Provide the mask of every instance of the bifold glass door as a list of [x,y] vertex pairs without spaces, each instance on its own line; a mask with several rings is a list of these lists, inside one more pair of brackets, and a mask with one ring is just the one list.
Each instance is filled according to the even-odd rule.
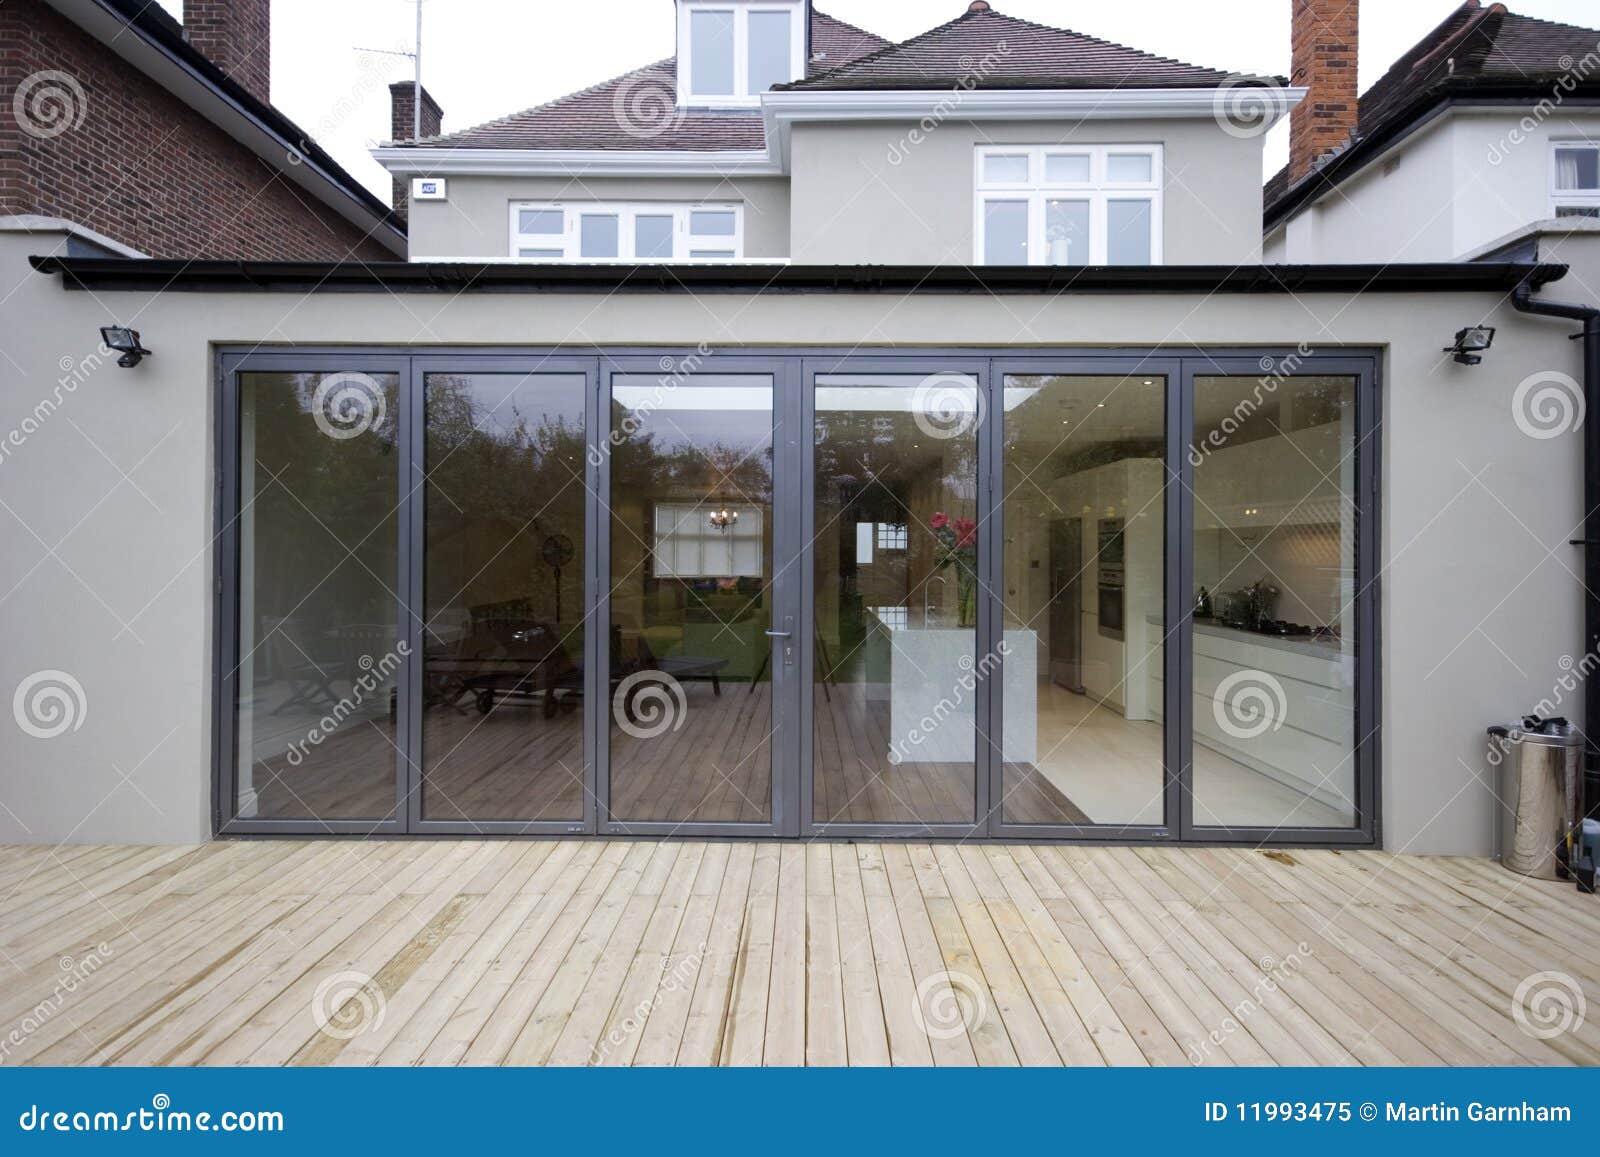
[[1377,356],[1306,351],[1108,353],[691,351],[637,353],[328,351],[224,353],[218,414],[217,829],[230,833],[601,834],[1371,843],[1377,830]]

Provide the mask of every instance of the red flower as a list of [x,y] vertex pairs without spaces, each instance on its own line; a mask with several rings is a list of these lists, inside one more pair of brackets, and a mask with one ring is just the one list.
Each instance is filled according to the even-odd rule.
[[974,544],[976,532],[976,521],[968,519],[958,519],[955,524],[958,547],[966,547]]
[[949,521],[947,515],[942,512],[937,512],[932,517],[930,524],[931,529],[937,531],[942,529],[948,525]]

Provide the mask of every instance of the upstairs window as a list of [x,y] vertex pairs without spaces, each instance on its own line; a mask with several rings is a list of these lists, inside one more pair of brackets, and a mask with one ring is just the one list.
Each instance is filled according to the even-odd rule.
[[740,260],[743,255],[743,207],[735,204],[553,202],[516,202],[511,205],[510,255],[520,260],[554,262],[648,262]]
[[1146,265],[1162,263],[1162,153],[1159,146],[983,146],[976,150],[975,261],[989,265]]
[[1574,141],[1554,143],[1552,147],[1551,191],[1552,216],[1559,218],[1570,217],[1600,217],[1600,143]]
[[772,0],[766,3],[737,0],[679,0],[678,96],[680,105],[708,107],[758,106],[761,94],[775,85],[801,78],[805,68],[804,4],[787,0]]

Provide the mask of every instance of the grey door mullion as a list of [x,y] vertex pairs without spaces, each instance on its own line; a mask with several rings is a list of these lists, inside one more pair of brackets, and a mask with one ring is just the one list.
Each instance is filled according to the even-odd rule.
[[426,403],[422,372],[414,359],[409,359],[400,378],[403,404],[399,408],[401,459],[400,466],[401,490],[398,544],[403,577],[400,636],[411,650],[399,686],[399,734],[403,737],[397,752],[404,831],[417,832],[422,825],[422,712],[426,642],[426,607],[424,594],[426,479]]
[[1167,825],[1182,841],[1193,837],[1193,600],[1194,484],[1194,465],[1189,452],[1194,422],[1195,359],[1185,359],[1169,378],[1167,391],[1166,550],[1164,609],[1164,714],[1168,722],[1164,732],[1165,818]]

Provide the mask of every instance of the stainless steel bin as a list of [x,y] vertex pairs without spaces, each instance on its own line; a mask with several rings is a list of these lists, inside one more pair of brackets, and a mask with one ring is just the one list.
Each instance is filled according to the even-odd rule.
[[1558,879],[1558,851],[1578,820],[1579,763],[1584,741],[1564,719],[1526,718],[1519,723],[1489,727],[1491,764],[1498,764],[1498,856],[1505,867],[1520,874],[1545,879]]

